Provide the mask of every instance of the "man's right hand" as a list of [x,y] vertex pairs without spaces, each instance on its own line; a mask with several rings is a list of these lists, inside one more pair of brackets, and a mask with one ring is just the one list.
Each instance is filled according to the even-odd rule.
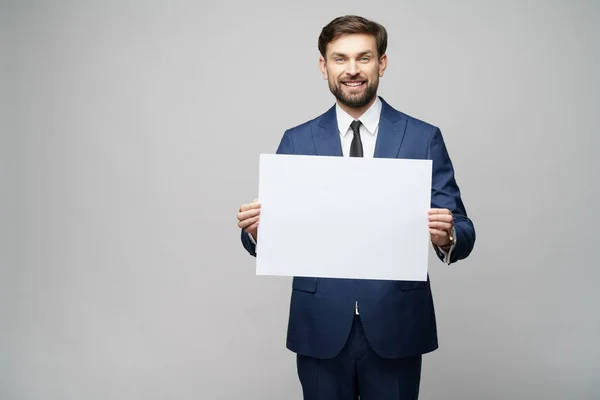
[[259,222],[260,214],[260,209],[261,205],[256,199],[251,203],[242,205],[239,210],[238,215],[238,227],[242,228],[246,232],[252,235],[253,239],[257,242],[257,230]]

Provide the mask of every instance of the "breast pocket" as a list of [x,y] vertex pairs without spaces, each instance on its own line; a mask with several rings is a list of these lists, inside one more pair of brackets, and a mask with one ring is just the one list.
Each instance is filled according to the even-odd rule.
[[296,290],[311,293],[315,293],[317,288],[317,278],[307,277],[294,277],[293,279],[292,286],[293,290]]

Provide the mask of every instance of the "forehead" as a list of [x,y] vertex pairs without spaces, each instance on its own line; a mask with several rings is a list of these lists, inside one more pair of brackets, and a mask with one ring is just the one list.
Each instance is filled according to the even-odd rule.
[[371,51],[375,54],[377,54],[376,38],[372,35],[364,34],[345,34],[328,43],[327,48],[327,54],[338,53],[350,55]]

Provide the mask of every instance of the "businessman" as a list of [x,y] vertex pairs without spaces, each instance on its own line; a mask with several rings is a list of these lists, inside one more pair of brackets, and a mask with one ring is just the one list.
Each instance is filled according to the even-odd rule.
[[[436,321],[429,278],[425,281],[394,281],[293,277],[286,347],[297,354],[297,369],[305,400],[357,400],[417,399],[419,395],[422,355],[438,348]],[[319,117],[285,131],[277,150],[277,154],[424,159],[432,160],[433,168],[431,202],[428,218],[431,243],[441,261],[449,265],[465,258],[471,253],[475,240],[474,225],[467,215],[454,174],[454,170],[440,130],[436,127],[396,110],[377,94],[379,81],[387,67],[387,32],[381,24],[356,16],[343,16],[333,20],[322,29],[318,42],[320,70],[336,100],[335,105]],[[251,255],[256,256],[257,231],[260,219],[260,202],[256,200],[240,207],[238,217],[242,244]],[[312,251],[298,242],[298,251]],[[362,232],[348,232],[359,236]]]

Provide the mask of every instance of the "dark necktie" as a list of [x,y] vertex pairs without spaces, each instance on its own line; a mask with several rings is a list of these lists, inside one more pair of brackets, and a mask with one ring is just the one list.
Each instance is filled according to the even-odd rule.
[[354,133],[353,139],[351,143],[350,152],[350,157],[363,157],[363,149],[359,129],[361,122],[358,120],[356,120],[351,123],[351,127]]

